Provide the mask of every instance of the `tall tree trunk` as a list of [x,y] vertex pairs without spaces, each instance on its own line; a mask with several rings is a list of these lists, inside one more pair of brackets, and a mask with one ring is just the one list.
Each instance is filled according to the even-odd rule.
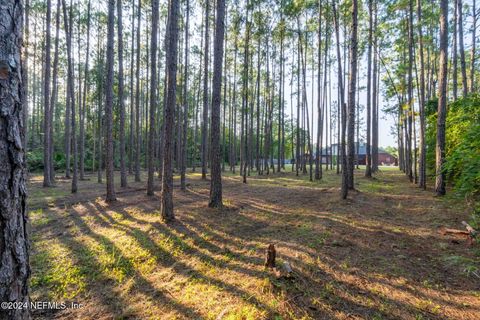
[[[97,93],[98,91],[98,103],[97,101],[98,107],[97,113],[98,127],[98,134],[97,138],[98,142],[98,157],[97,180],[98,183],[102,183],[103,158],[103,151],[104,153],[103,144],[103,134],[104,130],[103,125],[103,99],[104,93],[103,86],[104,88],[103,73],[103,67],[104,51],[100,47],[100,36],[98,39],[98,46],[97,51],[99,55],[100,67],[99,77],[101,78],[98,84]],[[100,30],[100,23],[99,28]]]
[[71,126],[70,124],[71,132],[71,139],[73,150],[73,173],[71,189],[72,194],[77,192],[77,183],[78,179],[77,174],[78,169],[77,152],[76,126],[75,111],[75,103],[74,84],[73,65],[71,49],[72,27],[72,5],[70,8],[69,19],[67,15],[65,0],[62,0],[65,30],[66,35],[67,53],[68,76],[67,76],[69,95],[69,103],[71,111]]
[[476,47],[476,37],[477,19],[476,0],[473,0],[472,9],[472,38],[471,42],[472,44],[470,56],[470,61],[471,65],[470,68],[470,90],[471,92],[475,92],[475,84],[474,79],[475,73],[475,69]]
[[348,170],[348,188],[353,191],[354,187],[354,170],[355,148],[355,110],[356,106],[355,99],[356,95],[357,69],[357,55],[358,47],[357,49],[358,42],[357,38],[358,10],[358,4],[357,0],[352,0],[352,21],[350,45],[350,64],[348,102],[348,162],[347,166]]
[[[322,54],[321,44],[322,38],[321,40],[322,25],[321,21],[322,17],[322,8],[321,1],[319,1],[318,29],[318,58],[317,91],[317,130],[315,160],[315,179],[318,180],[321,178],[322,162],[322,157],[321,142],[323,133],[322,120],[322,102],[321,81],[322,77],[321,72],[322,72],[321,59],[321,52]],[[312,101],[312,111],[313,109],[313,99]],[[312,80],[312,89],[313,87],[313,78]]]
[[51,180],[51,171],[50,173],[51,166],[50,162],[52,157],[50,153],[50,142],[51,144],[50,133],[51,122],[50,113],[50,87],[51,65],[51,34],[50,30],[51,22],[51,0],[47,0],[46,7],[47,7],[46,18],[45,50],[44,79],[44,90],[43,94],[44,114],[44,118],[43,153],[43,186],[48,187],[52,186]]
[[212,90],[212,106],[211,129],[211,177],[210,196],[209,207],[221,208],[223,206],[222,199],[221,163],[220,156],[221,156],[220,147],[220,111],[221,93],[222,77],[224,34],[225,25],[224,21],[225,15],[225,0],[216,0],[216,22],[215,29],[214,52],[214,68]]
[[453,15],[454,15],[453,27],[452,60],[453,69],[452,74],[453,100],[456,101],[458,97],[458,58],[457,54],[458,50],[458,46],[457,42],[458,36],[458,29],[457,31],[458,23],[458,0],[454,0],[454,11]]
[[89,0],[87,10],[87,42],[84,71],[84,85],[83,98],[80,117],[80,178],[81,180],[85,179],[84,173],[85,155],[85,128],[86,104],[86,100],[88,91],[89,81],[89,71],[90,37],[90,28],[91,8],[91,4],[90,0]]
[[118,46],[118,103],[120,120],[119,127],[120,125],[119,132],[120,148],[119,152],[120,156],[120,183],[123,188],[127,187],[127,176],[125,158],[126,147],[125,138],[125,113],[124,90],[124,81],[123,58],[123,35],[122,12],[122,0],[117,0],[117,32],[118,40],[117,38]]
[[[283,105],[283,88],[284,66],[283,58],[284,56],[284,38],[283,29],[280,32],[280,60],[279,66],[280,70],[279,79],[279,95],[278,97],[279,103],[278,107],[279,111],[278,119],[277,152],[277,171],[280,172],[283,167],[282,156],[283,158],[282,131],[282,127]],[[280,21],[283,22],[283,16],[281,13]]]
[[[234,59],[233,70],[234,68],[233,75],[233,96],[232,100],[233,120],[232,118],[233,124],[233,136],[232,157],[232,173],[236,174],[235,173],[236,166],[237,160],[237,103],[236,99],[237,93],[237,66],[238,44],[238,32],[235,32],[234,39]],[[235,25],[237,31],[239,22],[237,21]]]
[[465,54],[464,43],[463,34],[464,36],[463,27],[463,4],[462,0],[457,0],[458,8],[458,21],[459,43],[460,61],[462,78],[462,82],[463,96],[466,97],[468,93],[467,74],[466,67]]
[[150,54],[151,80],[150,78],[150,98],[149,121],[148,153],[148,167],[147,195],[152,196],[154,193],[154,152],[155,130],[155,112],[157,108],[157,99],[156,95],[157,91],[157,74],[156,70],[157,64],[157,39],[159,15],[159,0],[152,0],[152,22]]
[[141,0],[138,0],[137,15],[137,33],[136,38],[137,42],[136,51],[136,79],[135,102],[135,159],[135,179],[136,183],[141,181],[140,172],[140,157],[141,149],[140,138],[141,140],[140,131],[140,59],[141,41],[140,37],[141,25]]
[[262,37],[258,35],[258,41],[257,48],[258,46],[257,57],[257,66],[256,89],[256,123],[257,121],[256,128],[256,148],[255,157],[257,174],[260,175],[262,174],[261,168],[260,157],[260,101],[260,81],[261,75],[260,71],[261,59],[261,43]]
[[111,202],[116,200],[116,197],[114,187],[114,182],[113,135],[113,85],[114,53],[114,26],[115,0],[108,0],[108,23],[107,46],[107,57],[106,61],[107,65],[107,78],[105,88],[106,92],[105,93],[106,97],[105,112],[106,158],[105,160],[106,164],[106,201]]
[[[52,88],[52,92],[50,100],[50,119],[53,119],[53,114],[56,109],[56,105],[58,93],[58,85],[57,81],[58,73],[59,51],[59,38],[60,20],[61,0],[57,0],[56,18],[55,45],[54,54],[53,71]],[[54,154],[53,131],[53,122],[50,125],[50,157],[52,157],[50,160],[50,175],[51,183],[54,184],[55,182],[55,172],[53,156]]]
[[417,20],[419,53],[420,70],[419,93],[419,103],[420,123],[419,150],[420,148],[419,163],[419,187],[425,189],[426,189],[426,156],[425,133],[425,81],[424,58],[423,40],[422,23],[422,13],[421,0],[417,0]]
[[169,14],[167,26],[166,64],[168,73],[167,74],[167,101],[165,106],[164,115],[165,126],[164,133],[164,158],[163,163],[161,213],[162,219],[166,222],[174,221],[173,200],[173,185],[172,162],[173,149],[172,147],[176,97],[176,83],[177,61],[178,24],[179,0],[170,0],[169,7]]
[[[337,53],[338,71],[338,83],[340,100],[338,106],[339,104],[339,110],[342,109],[341,115],[342,121],[337,124],[341,127],[342,132],[340,146],[341,144],[342,170],[342,174],[341,195],[342,199],[346,199],[348,192],[348,174],[346,154],[345,145],[346,118],[346,114],[344,99],[344,95],[343,76],[341,60],[340,47],[339,29],[339,25],[336,7],[336,3],[333,3],[333,12],[335,31]],[[337,147],[337,158],[339,153],[338,150],[338,144]],[[349,102],[350,100],[350,94],[349,96]],[[340,117],[340,111],[338,115]],[[340,141],[340,135],[339,138]]]
[[435,190],[436,194],[440,196],[445,194],[445,174],[443,171],[443,166],[445,159],[445,122],[446,118],[447,90],[447,71],[448,49],[448,0],[441,0],[440,27],[440,39],[439,86],[438,99],[437,122],[436,149],[436,173]]
[[[297,82],[297,102],[296,100],[297,107],[296,130],[296,138],[295,145],[296,149],[295,160],[295,168],[296,176],[299,176],[299,166],[301,161],[300,158],[300,109],[301,105],[300,94],[301,87],[300,86],[300,58],[301,52],[300,48],[301,44],[301,33],[299,32],[297,43],[298,44],[297,51],[297,66],[296,70]],[[297,27],[300,31],[300,27],[297,19]]]
[[413,175],[413,164],[412,157],[414,150],[412,150],[413,132],[413,111],[414,113],[413,104],[414,104],[413,99],[413,64],[415,63],[413,53],[414,40],[413,29],[413,0],[409,0],[408,28],[408,81],[407,85],[408,97],[408,108],[407,112],[408,130],[407,151],[408,163],[407,174],[409,178],[410,182],[414,182]]
[[[0,255],[2,259],[0,266],[0,301],[10,303],[29,304],[28,281],[30,275],[29,258],[29,242],[27,228],[28,219],[26,205],[26,177],[27,173],[24,144],[25,140],[24,133],[25,92],[22,81],[23,63],[21,59],[21,55],[23,20],[23,2],[18,0],[6,0],[1,3],[0,17],[2,26],[0,30],[0,89],[0,111],[0,160],[0,192],[1,196],[0,207],[0,234],[2,238],[0,249]],[[30,319],[29,308],[0,308],[0,319]]]
[[23,120],[24,128],[23,126],[24,145],[25,151],[28,151],[28,122],[29,118],[28,114],[29,96],[29,70],[28,63],[30,39],[30,32],[29,28],[30,24],[29,18],[30,14],[30,4],[29,0],[25,0],[24,17],[24,47],[22,60],[23,60],[22,80],[24,93],[24,116]]
[[377,19],[377,0],[373,0],[374,2],[373,9],[374,13],[373,34],[373,56],[372,95],[372,143],[371,147],[372,159],[372,172],[378,172],[378,113],[379,115],[378,108],[377,98],[379,94],[379,89],[377,85],[378,63],[378,52]]
[[248,82],[249,70],[249,45],[250,33],[249,12],[250,2],[247,0],[246,7],[246,35],[244,47],[244,61],[242,97],[242,124],[243,130],[242,129],[243,146],[244,150],[242,150],[243,158],[243,163],[241,163],[240,173],[241,172],[243,177],[242,182],[247,184],[247,167],[249,163],[248,158],[248,120],[248,114],[247,110],[248,106],[248,88],[249,80]]
[[184,64],[184,71],[183,104],[183,128],[181,144],[181,150],[180,173],[180,180],[181,190],[186,190],[186,166],[187,154],[188,124],[188,111],[189,107],[188,100],[188,86],[189,58],[189,28],[190,8],[190,4],[189,0],[186,0],[186,12],[185,35]]
[[367,116],[366,121],[366,164],[365,177],[370,178],[372,177],[371,162],[372,162],[371,149],[371,125],[372,121],[371,117],[372,87],[372,59],[373,23],[373,0],[368,0],[369,22],[368,38],[367,61],[367,93],[366,112]]
[[128,154],[129,158],[128,165],[128,173],[133,175],[134,157],[134,126],[135,118],[134,91],[134,72],[135,42],[135,6],[134,1],[132,1],[131,30],[131,35],[130,72],[130,113],[129,136],[129,150]]
[[207,154],[208,148],[207,144],[208,124],[208,77],[209,55],[209,11],[210,1],[205,1],[205,29],[204,40],[205,38],[204,47],[204,60],[203,95],[203,110],[201,134],[201,151],[202,173],[202,179],[206,179],[207,169]]

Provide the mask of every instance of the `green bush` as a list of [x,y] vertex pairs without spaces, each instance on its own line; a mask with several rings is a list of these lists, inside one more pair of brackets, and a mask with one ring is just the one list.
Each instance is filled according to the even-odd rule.
[[446,156],[447,160],[444,167],[448,180],[452,182],[455,188],[455,191],[470,198],[477,199],[480,195],[480,97],[475,95],[467,98],[458,100],[450,104],[447,116],[446,125]]
[[[463,98],[449,104],[448,106],[446,122],[446,161],[443,169],[446,175],[448,183],[454,187],[454,191],[458,194],[476,202],[480,199],[480,96],[476,95],[472,95],[466,98]],[[427,169],[430,176],[435,176],[435,155],[436,133],[436,122],[437,116],[434,107],[436,101],[428,102],[427,109],[427,129],[426,133],[427,155]]]

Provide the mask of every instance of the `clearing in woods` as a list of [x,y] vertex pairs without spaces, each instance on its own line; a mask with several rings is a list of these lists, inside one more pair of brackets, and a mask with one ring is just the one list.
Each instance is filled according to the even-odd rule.
[[[96,175],[79,183],[79,195],[69,195],[69,180],[59,180],[55,188],[43,189],[41,176],[31,176],[29,202],[31,225],[32,258],[31,301],[72,301],[83,304],[81,308],[52,311],[34,311],[34,318],[42,319],[235,319],[480,319],[480,282],[478,270],[480,255],[478,246],[468,247],[460,236],[444,236],[437,231],[439,227],[461,228],[461,221],[468,219],[468,213],[460,201],[449,198],[434,198],[432,190],[423,191],[408,182],[407,178],[395,168],[383,168],[375,179],[364,179],[362,169],[356,172],[356,189],[346,202],[339,199],[339,177],[332,171],[324,172],[324,180],[310,183],[307,176],[297,177],[291,172],[249,178],[247,186],[241,183],[241,178],[227,173],[223,178],[226,207],[222,211],[207,208],[210,181],[202,181],[198,173],[188,173],[188,190],[182,193],[177,187],[174,193],[176,222],[168,226],[160,222],[158,189],[154,197],[147,197],[143,183],[129,182],[129,189],[117,189],[118,201],[110,206],[104,202],[104,185],[96,183]],[[273,242],[277,250],[277,266],[288,260],[293,269],[293,278],[278,278],[263,266],[266,247]]]

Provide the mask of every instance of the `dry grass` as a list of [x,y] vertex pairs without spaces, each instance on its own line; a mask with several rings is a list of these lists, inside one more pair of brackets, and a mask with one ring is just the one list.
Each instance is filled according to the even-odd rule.
[[[35,312],[35,318],[88,319],[404,319],[480,319],[480,284],[474,273],[479,264],[480,250],[465,246],[462,239],[442,236],[436,231],[440,225],[458,228],[460,221],[469,218],[460,201],[434,198],[431,191],[422,191],[409,184],[404,176],[395,170],[385,170],[374,179],[366,179],[358,172],[356,190],[347,202],[339,199],[339,177],[328,170],[321,182],[310,182],[306,176],[297,177],[291,172],[251,178],[245,186],[239,177],[229,174],[224,175],[224,201],[226,208],[221,211],[207,208],[209,182],[200,180],[200,174],[188,174],[189,187],[185,193],[175,188],[175,213],[178,221],[170,225],[162,224],[159,215],[159,190],[154,197],[146,197],[143,183],[130,183],[130,189],[119,190],[117,203],[108,206],[104,201],[104,185],[96,184],[96,177],[80,182],[78,196],[68,195],[69,181],[58,181],[58,187],[44,190],[34,176],[31,183],[32,261],[32,300],[71,301],[82,303],[83,307],[55,312]],[[264,252],[269,243],[276,243],[278,262],[289,261],[294,270],[294,278],[278,279],[263,267]]]

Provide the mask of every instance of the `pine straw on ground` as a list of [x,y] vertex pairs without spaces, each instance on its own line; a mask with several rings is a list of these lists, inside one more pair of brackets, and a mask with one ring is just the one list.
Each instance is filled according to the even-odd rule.
[[[434,198],[431,190],[423,191],[408,183],[407,179],[395,169],[385,169],[373,179],[365,179],[361,171],[357,172],[356,189],[346,201],[339,200],[339,177],[331,171],[324,172],[324,180],[310,183],[307,176],[297,177],[290,172],[258,177],[252,175],[245,186],[237,175],[226,174],[223,180],[225,209],[208,209],[209,181],[202,181],[198,174],[189,173],[187,192],[174,188],[176,222],[165,226],[159,217],[160,191],[147,198],[143,183],[130,182],[128,189],[118,189],[118,202],[109,205],[104,202],[104,185],[96,183],[96,176],[80,182],[78,195],[68,195],[69,180],[59,180],[56,188],[42,189],[40,178],[33,176],[30,185],[30,210],[32,249],[31,297],[35,301],[63,301],[80,303],[81,308],[60,310],[36,310],[33,317],[42,319],[360,319],[480,319],[480,281],[477,277],[480,257],[478,246],[467,247],[463,238],[438,234],[438,227],[461,228],[460,221],[468,219],[468,212],[459,200]],[[294,270],[292,278],[278,278],[263,266],[265,251],[270,242],[277,247],[277,265],[288,261]]]

